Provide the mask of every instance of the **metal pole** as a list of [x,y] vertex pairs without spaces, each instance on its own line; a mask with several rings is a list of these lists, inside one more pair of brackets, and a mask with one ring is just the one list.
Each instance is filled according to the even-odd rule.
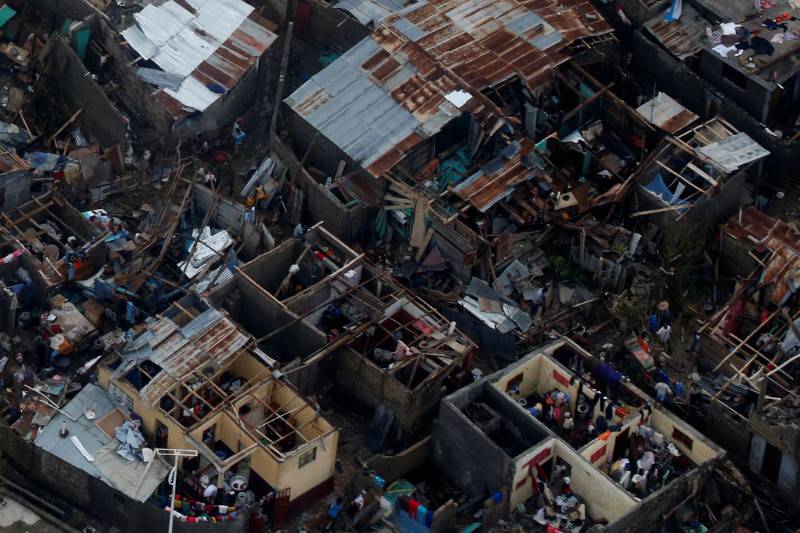
[[177,453],[175,456],[175,461],[173,469],[170,475],[172,477],[171,481],[172,489],[171,501],[170,510],[170,518],[169,522],[168,533],[173,533],[173,523],[175,510],[174,503],[175,505],[176,490],[177,484],[178,462],[179,456]]
[[[275,97],[275,103],[273,107],[269,133],[271,140],[277,129],[279,111],[289,60],[293,32],[294,20],[288,22],[285,37],[284,45],[280,68],[281,66]],[[287,12],[290,8],[290,2],[287,2]],[[292,18],[295,16],[292,12]]]

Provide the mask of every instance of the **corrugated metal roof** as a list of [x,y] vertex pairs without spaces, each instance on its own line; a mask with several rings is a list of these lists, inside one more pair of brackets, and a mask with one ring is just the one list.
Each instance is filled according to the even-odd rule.
[[748,243],[758,252],[767,251],[774,252],[783,247],[791,248],[796,254],[800,254],[800,233],[792,226],[781,220],[775,219],[753,207],[749,206],[741,210],[741,212],[734,215],[722,226],[722,231],[732,238]]
[[275,27],[272,23],[254,13],[254,8],[242,0],[185,0],[180,3],[170,0],[160,5],[150,4],[134,15],[136,23],[121,32],[129,44],[145,59],[150,59],[166,72],[184,78],[179,90],[163,89],[158,91],[157,97],[176,119],[194,110],[202,111],[236,84],[267,50],[277,37],[272,31]]
[[[128,461],[117,455],[115,451],[119,444],[116,440],[108,437],[96,423],[117,408],[105,390],[89,383],[68,403],[61,410],[75,419],[75,422],[58,412],[47,425],[38,432],[33,444],[65,462],[101,480],[137,501],[146,501],[170,470],[162,461],[156,458],[152,468],[148,468],[145,463],[138,461]],[[92,463],[84,457],[70,438],[61,438],[58,434],[63,422],[66,426],[70,437],[76,436],[84,448],[95,459]],[[96,417],[93,421],[86,418],[84,409],[95,409]]]
[[213,307],[209,307],[182,327],[178,326],[174,321],[164,316],[148,319],[146,330],[139,335],[128,344],[123,354],[124,361],[114,372],[113,376],[118,379],[127,374],[136,363],[135,356],[142,355],[162,368],[148,384],[141,389],[140,396],[148,405],[156,406],[162,397],[190,372],[210,364],[218,368],[230,363],[233,359],[248,342],[249,337],[240,331],[234,323]]
[[401,9],[412,2],[388,0],[340,0],[334,4],[334,7],[348,12],[362,24],[366,26],[378,22],[393,12]]
[[659,92],[654,98],[644,103],[636,109],[637,113],[650,123],[658,127],[671,134],[675,133],[697,120],[698,116],[691,112],[665,93]]
[[[384,18],[373,33],[316,75],[285,100],[287,104],[360,165],[376,176],[395,166],[410,149],[436,133],[453,118],[469,111],[487,131],[496,128],[503,113],[479,92],[517,75],[530,88],[547,80],[553,67],[567,58],[565,47],[578,38],[611,32],[610,26],[586,0],[540,0],[516,1],[470,0],[458,3],[434,0],[415,3]],[[466,91],[472,96],[460,109],[444,96],[454,91]]]
[[151,359],[163,368],[140,392],[141,399],[149,405],[156,406],[162,397],[191,371],[211,364],[217,368],[222,367],[229,363],[248,342],[248,337],[237,329],[236,325],[213,309],[210,309],[200,315],[167,339],[161,345],[154,347],[155,354]]
[[709,159],[726,172],[732,173],[747,164],[767,157],[770,153],[745,133],[738,133],[734,135],[708,145],[697,149],[698,152]]
[[513,193],[516,186],[536,176],[536,172],[528,168],[522,163],[522,159],[533,150],[533,144],[524,138],[520,144],[520,148],[511,159],[502,161],[498,170],[494,172],[487,170],[480,170],[453,188],[453,192],[464,200],[468,200],[479,211],[484,212],[499,201]]
[[674,55],[682,60],[697,53],[705,47],[707,40],[705,28],[708,24],[692,7],[684,3],[681,17],[677,20],[669,22],[664,20],[664,14],[660,14],[644,24],[645,28],[666,48]]

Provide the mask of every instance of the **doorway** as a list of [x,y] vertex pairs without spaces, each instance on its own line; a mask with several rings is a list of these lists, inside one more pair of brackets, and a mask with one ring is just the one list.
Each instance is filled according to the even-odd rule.
[[630,426],[623,431],[616,437],[613,451],[612,456],[612,462],[613,462],[623,457],[627,457],[630,444]]
[[769,443],[765,443],[765,447],[763,457],[760,474],[770,481],[777,484],[780,471],[780,467],[782,459],[782,453],[780,449],[774,446]]

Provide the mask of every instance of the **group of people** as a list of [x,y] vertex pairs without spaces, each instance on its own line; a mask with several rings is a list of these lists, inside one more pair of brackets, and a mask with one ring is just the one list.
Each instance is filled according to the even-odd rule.
[[[227,146],[232,146],[235,154],[239,154],[247,136],[243,126],[243,120],[240,116],[235,121],[231,129]],[[210,155],[212,148],[212,144],[203,132],[196,132],[193,143],[194,154],[199,158],[204,159]],[[220,181],[214,173],[202,167],[198,172],[198,178],[203,184],[216,191],[219,189]],[[224,137],[218,139],[213,143],[213,148],[218,149],[224,148],[226,144]],[[219,153],[223,153],[224,158],[227,159],[227,155],[224,155],[224,151]],[[231,180],[231,188],[234,186]]]
[[550,427],[556,429],[561,435],[570,440],[575,437],[575,421],[570,410],[568,393],[557,390],[536,399],[534,406],[528,409],[529,413],[536,418],[540,420]]

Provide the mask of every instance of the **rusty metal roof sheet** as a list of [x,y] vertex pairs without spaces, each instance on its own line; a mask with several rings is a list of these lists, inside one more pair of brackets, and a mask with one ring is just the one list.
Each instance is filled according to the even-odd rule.
[[698,119],[698,116],[687,109],[664,92],[659,92],[654,98],[644,103],[636,109],[637,113],[647,121],[669,133],[674,134]]
[[462,199],[468,201],[479,211],[484,212],[501,200],[512,194],[517,185],[525,182],[534,177],[537,173],[523,164],[523,158],[534,149],[534,144],[525,138],[520,143],[518,152],[511,158],[507,160],[502,160],[488,169],[487,165],[459,184],[452,191]]
[[[394,12],[381,20],[373,33],[316,75],[285,100],[290,107],[370,173],[376,176],[394,167],[415,145],[436,134],[446,123],[468,111],[486,131],[500,127],[502,113],[481,91],[516,76],[531,88],[547,80],[553,67],[568,58],[565,48],[578,38],[607,33],[612,29],[587,0],[507,0],[501,3],[490,0],[468,0],[459,2],[433,0],[419,2]],[[470,97],[459,107],[455,106],[453,95],[467,93]]]
[[684,3],[681,18],[670,22],[665,21],[663,12],[643,25],[665,48],[678,58],[682,60],[699,52],[705,47],[707,40],[705,28],[708,24],[692,7]]
[[722,226],[722,230],[730,237],[751,244],[757,252],[770,251],[774,252],[783,247],[789,247],[800,255],[800,232],[796,227],[785,222],[771,217],[753,207],[747,207],[732,217]]
[[339,0],[332,6],[348,12],[362,24],[366,26],[372,24],[377,23],[391,13],[401,9],[411,3],[410,1],[380,0]]
[[728,221],[721,229],[729,237],[749,244],[756,252],[769,254],[764,261],[765,265],[758,280],[758,286],[762,288],[771,284],[768,294],[770,301],[776,305],[782,305],[788,296],[792,294],[800,281],[800,233],[795,226],[780,220],[774,219],[752,207],[747,207]]
[[182,77],[183,81],[177,90],[165,88],[156,91],[156,97],[176,119],[195,111],[203,111],[223,94],[233,88],[256,63],[278,36],[273,33],[275,25],[254,12],[254,8],[242,0],[187,0],[180,2],[170,0],[160,5],[150,4],[134,16],[136,24],[120,32],[143,59],[150,59],[166,72]]
[[[209,308],[182,327],[178,327],[172,320],[163,316],[149,321],[147,329],[133,343],[132,349],[139,350],[140,345],[147,345],[150,349],[147,358],[161,367],[161,371],[146,385],[140,391],[141,398],[147,405],[156,406],[162,397],[187,375],[191,371],[209,365],[219,368],[229,364],[248,342],[248,337],[230,320],[214,308]],[[125,373],[135,361],[129,361],[120,367]]]

